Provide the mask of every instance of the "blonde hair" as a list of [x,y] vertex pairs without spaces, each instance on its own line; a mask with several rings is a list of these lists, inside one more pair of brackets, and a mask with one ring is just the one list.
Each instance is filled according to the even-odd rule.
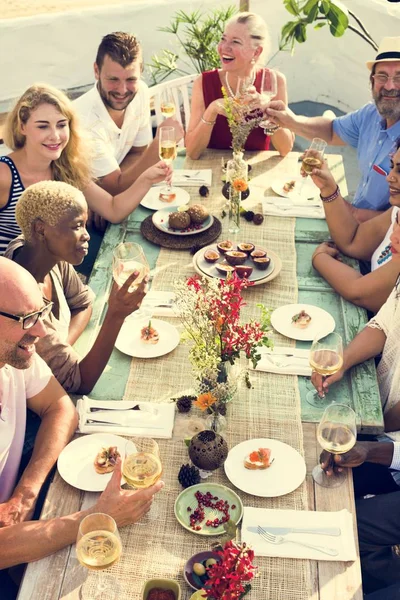
[[225,28],[230,25],[235,24],[241,24],[246,25],[250,37],[253,43],[253,47],[257,48],[262,46],[263,50],[257,60],[257,63],[261,63],[264,59],[266,55],[270,53],[270,38],[267,26],[263,18],[259,14],[248,12],[240,12],[229,19],[225,24]]
[[56,226],[68,212],[74,209],[82,210],[82,201],[87,206],[83,193],[73,186],[63,182],[46,180],[31,185],[22,193],[16,205],[16,220],[24,236],[27,241],[32,241],[32,226],[37,219],[40,219],[47,224],[52,226]]
[[7,118],[3,135],[6,145],[15,150],[21,149],[25,145],[26,137],[22,132],[22,125],[26,124],[32,113],[39,106],[46,103],[53,106],[68,120],[70,133],[69,140],[60,157],[50,163],[54,181],[63,181],[84,190],[91,180],[89,154],[84,146],[80,133],[77,115],[69,98],[62,92],[47,84],[35,84],[27,89],[19,99]]

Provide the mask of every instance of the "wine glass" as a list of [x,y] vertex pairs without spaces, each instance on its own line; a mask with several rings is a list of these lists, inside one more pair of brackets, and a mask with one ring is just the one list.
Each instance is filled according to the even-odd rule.
[[[264,68],[262,74],[260,93],[265,104],[269,103],[277,94],[277,78],[276,73],[273,69]],[[267,119],[258,125],[264,129],[264,135],[272,135],[279,129],[279,125]]]
[[[175,129],[172,127],[160,127],[159,132],[159,157],[167,164],[172,164],[175,158],[177,153]],[[176,198],[176,193],[169,183],[167,186],[163,186],[160,190],[159,199],[165,202],[171,202]]]
[[[341,337],[338,333],[333,332],[329,334],[314,338],[310,351],[309,363],[312,369],[323,376],[333,375],[339,371],[343,365],[343,341]],[[307,393],[306,399],[309,404],[318,408],[322,408],[326,406],[325,397],[325,392],[320,396],[317,390],[315,389]]]
[[[317,440],[324,450],[333,454],[343,454],[349,451],[355,445],[357,433],[355,412],[349,406],[338,403],[333,403],[326,408],[317,429]],[[345,472],[334,471],[332,475],[327,476],[319,463],[312,471],[312,475],[315,482],[322,487],[340,487],[346,478]]]
[[298,191],[298,193],[301,197],[307,178],[307,176],[311,174],[314,168],[320,169],[323,163],[324,154],[327,144],[325,141],[319,138],[314,138],[310,146],[303,155],[301,169],[301,174],[305,173],[307,175],[304,178]]
[[175,103],[172,91],[170,88],[167,88],[162,91],[160,101],[160,107],[161,113],[164,118],[173,117],[176,111]]
[[145,256],[142,246],[133,242],[120,243],[113,251],[113,276],[118,285],[122,286],[135,270],[138,274],[131,289],[137,287],[149,273],[149,265]]
[[162,465],[159,453],[159,446],[155,440],[148,438],[130,438],[135,446],[135,452],[125,456],[122,470],[122,474],[128,485],[136,489],[144,489],[149,487],[156,483],[160,478],[162,474]]
[[122,552],[122,544],[116,523],[113,518],[104,513],[94,513],[88,515],[81,521],[77,535],[76,548],[76,556],[81,565],[91,570],[100,571],[95,577],[89,577],[82,586],[80,592],[80,598],[90,600],[115,600],[122,598],[120,585],[114,577],[103,571],[119,560]]

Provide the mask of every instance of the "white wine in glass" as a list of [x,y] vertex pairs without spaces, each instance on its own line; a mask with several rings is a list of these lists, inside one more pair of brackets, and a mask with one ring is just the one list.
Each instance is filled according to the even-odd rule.
[[[319,424],[317,430],[317,438],[319,443],[323,449],[332,454],[343,454],[352,449],[356,442],[357,431],[356,428],[356,416],[353,410],[349,406],[338,403],[333,403],[327,407]],[[332,475],[327,476],[321,466],[317,465],[313,470],[313,478],[316,483],[324,487],[338,487],[342,484],[346,477],[346,473],[335,471]]]
[[160,102],[160,106],[161,114],[166,118],[174,116],[176,110],[175,103],[171,89],[165,89],[161,94]]
[[[327,335],[315,338],[311,347],[309,361],[312,370],[318,373],[324,377],[337,373],[343,366],[343,342],[341,336],[334,332]],[[315,389],[307,393],[306,399],[309,404],[318,408],[324,408],[326,405],[325,394],[319,395]]]
[[[78,561],[86,568],[96,571],[102,571],[110,567],[119,560],[122,552],[122,546],[117,526],[113,518],[103,513],[94,513],[85,517],[80,524],[76,544],[76,553]],[[108,600],[115,600],[121,597],[121,590],[117,580],[109,574],[100,573],[94,578],[89,577],[83,585],[80,591],[80,598],[91,600],[97,599]]]
[[149,438],[133,438],[132,440],[137,450],[126,457],[123,464],[122,473],[127,483],[132,487],[139,489],[147,488],[156,483],[160,478],[162,474],[162,465],[159,454],[159,450],[157,442]]
[[[160,127],[159,132],[159,158],[169,165],[172,164],[176,157],[177,149],[175,129],[172,127]],[[159,196],[160,200],[166,202],[172,202],[176,196],[176,191],[169,185],[161,187]]]
[[[264,102],[267,103],[271,101],[277,94],[277,78],[276,73],[273,69],[264,68],[262,74],[260,93]],[[272,135],[280,128],[277,124],[273,122],[268,119],[261,122],[259,126],[263,128],[265,135]]]
[[113,252],[113,278],[121,287],[134,272],[138,273],[133,285],[138,286],[149,272],[149,266],[142,247],[138,244],[133,242],[125,242],[117,245]]

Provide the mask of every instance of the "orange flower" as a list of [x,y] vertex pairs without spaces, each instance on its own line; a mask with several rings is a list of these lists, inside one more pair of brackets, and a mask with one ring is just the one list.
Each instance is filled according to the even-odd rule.
[[209,392],[199,395],[198,397],[194,404],[195,405],[203,411],[204,411],[210,407],[216,402],[216,398]]
[[215,326],[218,333],[221,333],[225,320],[225,318],[221,316],[216,317]]
[[238,192],[243,192],[247,190],[248,189],[248,185],[245,179],[235,179],[232,183],[233,189]]

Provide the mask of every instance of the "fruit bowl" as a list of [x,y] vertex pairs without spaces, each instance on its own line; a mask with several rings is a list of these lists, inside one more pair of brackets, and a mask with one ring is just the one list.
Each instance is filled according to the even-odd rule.
[[164,590],[170,590],[174,592],[175,598],[177,600],[181,600],[181,588],[178,582],[174,580],[168,579],[163,579],[151,579],[146,581],[143,586],[141,593],[140,600],[147,600],[149,594],[152,589],[156,588],[160,588]]
[[194,565],[201,565],[205,571],[206,567],[206,562],[210,560],[214,560],[218,562],[220,558],[216,552],[212,551],[203,551],[193,555],[186,563],[183,571],[184,579],[192,589],[197,590],[201,590],[205,584],[208,578],[206,572],[200,576],[196,574],[193,569]]

